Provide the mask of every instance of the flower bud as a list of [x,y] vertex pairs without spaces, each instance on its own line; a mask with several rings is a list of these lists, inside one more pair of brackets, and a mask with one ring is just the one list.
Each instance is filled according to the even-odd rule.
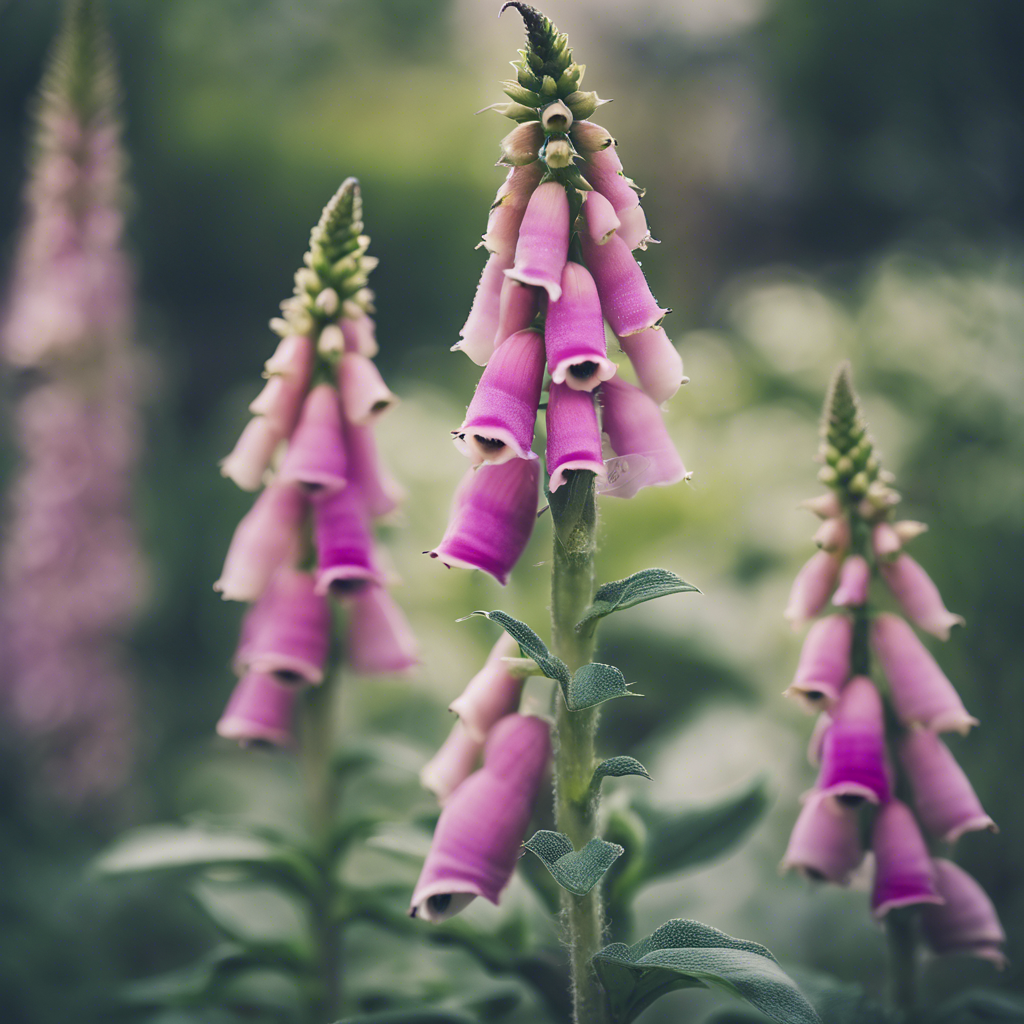
[[782,870],[797,869],[809,879],[847,885],[851,875],[863,859],[857,814],[853,809],[835,803],[821,794],[812,792],[805,800],[801,812],[793,829],[785,855],[780,866]]
[[546,468],[550,475],[549,490],[554,493],[566,480],[566,472],[584,470],[595,473],[601,481],[606,476],[602,454],[601,433],[592,394],[552,380],[549,389],[549,397],[546,415],[547,437]]
[[541,114],[541,125],[547,133],[564,133],[568,131],[573,122],[573,116],[567,105],[559,99],[544,108]]
[[937,888],[944,903],[923,907],[922,922],[925,938],[933,950],[940,955],[959,953],[991,960],[1000,970],[1006,966],[1006,958],[1001,948],[1006,943],[1006,936],[992,902],[976,880],[956,864],[948,860],[937,858],[932,860]]
[[330,384],[321,384],[311,390],[304,403],[297,426],[290,440],[279,470],[278,479],[282,482],[298,482],[310,492],[322,490],[335,490],[346,486],[346,462],[338,392]]
[[338,324],[327,324],[321,331],[317,341],[317,353],[325,359],[333,360],[338,358],[346,349],[346,345],[343,330]]
[[849,677],[853,634],[853,622],[847,615],[830,615],[814,623],[808,632],[801,651],[795,677],[784,695],[798,698],[803,701],[809,711],[815,712],[835,705]]
[[871,575],[870,565],[861,555],[852,555],[844,559],[840,573],[839,584],[832,598],[832,604],[841,607],[862,607],[867,600]]
[[379,349],[375,335],[375,325],[373,319],[366,314],[360,311],[356,317],[346,317],[341,320],[339,325],[344,339],[344,351],[349,352],[354,352],[369,358],[375,357]]
[[253,671],[238,682],[216,727],[217,734],[227,739],[237,740],[243,746],[269,745],[283,747],[294,745],[294,737],[292,729],[295,703],[301,692],[299,688],[282,683],[272,675]]
[[894,562],[879,562],[879,570],[886,583],[905,613],[921,628],[942,640],[948,640],[951,626],[965,624],[962,617],[947,610],[938,589],[925,570],[908,554],[901,554]]
[[928,530],[927,524],[918,521],[908,520],[897,521],[892,524],[894,530],[901,542],[906,543],[914,539]]
[[892,525],[887,522],[879,522],[872,528],[872,546],[877,559],[888,559],[900,552],[902,545],[901,539],[894,529]]
[[551,301],[557,301],[561,294],[561,280],[567,257],[569,241],[569,203],[564,187],[556,181],[541,184],[531,195],[521,227],[515,254],[514,268],[505,271],[506,275],[525,284],[545,288]]
[[485,664],[470,681],[462,693],[449,705],[449,710],[458,715],[461,723],[467,734],[475,741],[482,744],[493,726],[501,719],[518,709],[525,679],[509,672],[505,659],[517,656],[519,652],[518,643],[504,631],[488,656]]
[[576,120],[570,130],[570,136],[577,150],[588,155],[615,146],[615,140],[605,128],[585,120]]
[[559,299],[549,302],[545,326],[545,341],[548,369],[554,384],[566,384],[574,390],[590,391],[616,374],[617,368],[607,357],[607,345],[601,303],[595,281],[583,265],[571,261],[566,263],[561,275]]
[[540,147],[544,140],[543,129],[539,123],[531,121],[520,124],[501,140],[502,162],[515,166],[528,164],[537,160]]
[[502,91],[514,102],[529,108],[536,108],[540,106],[542,99],[538,93],[521,85],[518,81],[507,81],[502,84]]
[[850,530],[849,523],[845,516],[825,520],[816,532],[813,539],[816,544],[823,550],[830,552],[834,552],[846,549],[850,543]]
[[877,918],[884,917],[890,910],[905,906],[921,904],[943,904],[943,899],[936,886],[936,875],[926,846],[911,812],[902,802],[895,800],[881,807],[875,818],[872,836],[872,848],[875,854],[876,870],[871,904],[873,913]]
[[383,587],[372,585],[353,593],[350,603],[345,646],[346,661],[355,672],[365,674],[397,674],[413,668],[418,662],[418,644],[404,613]]
[[607,101],[600,100],[595,92],[585,92],[577,90],[564,98],[564,102],[576,120],[582,120],[590,117],[596,110],[598,106]]
[[338,293],[334,288],[328,287],[319,292],[315,301],[315,305],[321,310],[329,316],[335,315],[338,311],[340,307],[340,299]]
[[553,137],[548,140],[544,146],[541,155],[543,161],[549,168],[556,169],[568,168],[573,163],[574,153],[571,145],[567,139]]
[[821,550],[815,553],[800,570],[794,580],[790,593],[788,603],[783,615],[798,630],[809,620],[815,616],[824,608],[835,585],[840,566],[840,558],[833,553]]
[[842,515],[843,510],[841,502],[835,492],[827,493],[801,502],[799,507],[807,509],[822,519],[834,518]]

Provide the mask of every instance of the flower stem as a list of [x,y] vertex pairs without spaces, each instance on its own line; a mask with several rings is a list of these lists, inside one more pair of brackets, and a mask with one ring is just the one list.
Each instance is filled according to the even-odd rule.
[[[552,495],[551,508],[555,530],[552,584],[552,648],[572,672],[591,661],[594,645],[593,631],[580,635],[574,630],[592,601],[594,589],[594,556],[596,548],[596,510],[593,474],[587,473],[585,487],[576,479],[562,486],[570,493],[561,500]],[[591,791],[590,782],[596,762],[594,747],[599,708],[570,712],[562,699],[556,699],[555,805],[556,825],[578,850],[597,835],[598,797]],[[582,898],[562,889],[561,904],[568,933],[574,1012],[576,1024],[604,1024],[608,1019],[603,994],[590,960],[601,947],[605,927],[600,884]]]
[[887,993],[891,1005],[902,1014],[904,1020],[912,1020],[916,1003],[917,975],[917,942],[915,928],[915,908],[905,908],[891,911],[886,918],[886,931],[888,950],[887,973]]

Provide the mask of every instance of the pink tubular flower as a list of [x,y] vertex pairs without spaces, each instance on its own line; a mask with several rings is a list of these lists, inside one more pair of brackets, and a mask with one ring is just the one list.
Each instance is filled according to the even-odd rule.
[[687,379],[684,375],[682,358],[662,328],[653,327],[619,339],[620,346],[632,365],[641,387],[655,403],[660,405],[672,398]]
[[604,316],[619,338],[637,334],[659,324],[669,310],[658,305],[651,292],[645,277],[626,242],[615,234],[603,245],[595,244],[584,231],[581,235],[584,257],[596,283]]
[[614,481],[609,474],[609,486],[601,491],[606,495],[630,498],[645,486],[666,486],[686,479],[688,474],[668,433],[658,406],[641,390],[615,376],[603,384],[599,393],[603,414],[603,430],[608,436],[612,450],[627,463],[626,470]]
[[840,516],[843,511],[842,503],[835,493],[831,491],[804,501],[800,503],[800,507],[809,510],[822,519],[826,519]]
[[361,589],[371,582],[382,583],[382,578],[373,558],[373,541],[368,521],[368,514],[363,497],[356,486],[350,485],[340,490],[317,495],[313,503],[316,545],[318,558],[316,586],[317,593],[324,594],[332,591],[338,596]]
[[493,342],[495,349],[515,334],[530,327],[536,316],[541,290],[523,284],[511,278],[505,277],[501,287],[497,327]]
[[849,523],[845,516],[825,519],[814,535],[814,541],[821,549],[831,552],[846,549],[850,543],[850,530]]
[[483,766],[452,793],[439,818],[430,849],[412,897],[410,914],[436,923],[455,915],[478,896],[497,904],[499,896],[511,878],[550,755],[549,725],[538,717],[508,715],[493,728],[486,746]]
[[948,640],[951,625],[964,625],[964,619],[946,609],[938,589],[923,568],[910,555],[902,554],[892,562],[880,561],[879,569],[888,586],[907,616],[921,628],[942,640]]
[[839,584],[832,598],[832,604],[841,607],[858,607],[864,605],[867,600],[871,575],[871,571],[866,559],[859,555],[850,555],[843,561],[839,579]]
[[500,464],[515,458],[533,459],[537,457],[531,449],[544,372],[544,344],[541,335],[531,330],[522,330],[505,341],[494,353],[484,370],[462,425],[454,434],[456,447],[470,458],[474,466],[484,462]]
[[899,553],[902,547],[902,542],[900,536],[891,524],[887,522],[882,522],[875,525],[872,530],[872,547],[877,558],[881,560],[887,559]]
[[876,857],[876,871],[871,903],[873,914],[878,918],[884,917],[891,909],[916,904],[941,904],[944,900],[937,890],[935,872],[925,843],[909,808],[897,799],[880,808],[875,819],[871,844]]
[[468,318],[460,332],[460,341],[452,347],[452,351],[464,351],[476,365],[486,365],[494,350],[496,336],[499,330],[499,320],[503,290],[506,281],[505,272],[512,267],[512,259],[509,255],[494,253],[488,259],[482,272]]
[[539,476],[539,460],[515,459],[501,465],[484,465],[468,471],[456,492],[447,530],[440,544],[430,553],[431,557],[439,558],[446,566],[481,570],[493,576],[500,584],[505,585],[511,570],[525,549],[536,519]]
[[517,710],[525,679],[510,673],[504,659],[517,656],[519,651],[518,644],[507,633],[503,633],[495,645],[482,668],[470,681],[463,692],[449,705],[449,710],[458,715],[465,731],[475,742],[483,743],[491,729],[501,719]]
[[610,149],[613,154],[615,141],[607,130],[601,126],[588,120],[575,120],[570,130],[570,135],[577,150],[588,155],[600,151]]
[[395,510],[405,498],[405,491],[390,474],[380,460],[372,427],[346,424],[344,436],[347,459],[347,474],[353,487],[357,488],[363,496],[368,512],[375,517],[384,516]]
[[454,791],[474,772],[484,746],[484,740],[474,738],[467,730],[463,722],[459,720],[455,724],[444,742],[433,757],[422,768],[419,776],[421,785],[436,796],[442,807]]
[[794,629],[798,629],[824,608],[835,585],[840,566],[840,559],[831,552],[819,550],[805,564],[794,579],[784,617],[792,623]]
[[643,206],[638,205],[630,209],[625,209],[618,212],[620,223],[617,235],[632,251],[638,248],[646,249],[651,236]]
[[379,348],[376,338],[376,330],[374,320],[368,315],[364,314],[355,318],[343,318],[339,323],[344,342],[345,351],[356,353],[371,359],[377,355]]
[[991,960],[1000,970],[1006,966],[1006,958],[1001,948],[1007,939],[997,913],[990,899],[975,879],[956,864],[948,860],[936,858],[933,863],[938,890],[944,901],[943,905],[923,907],[922,921],[925,938],[933,950],[940,955],[961,953]]
[[907,725],[920,725],[937,732],[955,731],[966,734],[978,721],[967,713],[954,687],[907,623],[897,616],[885,613],[876,617],[871,627],[871,642],[889,683],[891,699],[901,721]]
[[273,574],[283,564],[298,557],[299,530],[306,513],[307,502],[302,490],[291,484],[272,483],[263,492],[237,526],[229,547],[221,575],[213,587],[226,600],[254,601],[262,594]]
[[858,817],[853,809],[836,804],[820,793],[811,793],[807,798],[793,829],[786,852],[781,864],[783,870],[797,869],[810,879],[843,885],[847,884],[852,873],[861,863],[864,854],[860,841]]
[[564,187],[557,182],[551,181],[537,187],[530,198],[522,224],[516,249],[514,267],[505,271],[506,275],[525,284],[544,288],[552,302],[561,296],[561,280],[568,253],[569,237],[569,203]]
[[585,470],[595,473],[600,480],[604,480],[606,475],[602,454],[601,434],[593,397],[589,392],[572,389],[569,385],[552,382],[549,387],[549,396],[546,414],[547,438],[547,470],[550,476],[549,490],[553,492],[566,482],[565,473],[574,470]]
[[607,345],[600,299],[593,279],[584,266],[569,261],[562,272],[560,298],[549,303],[545,326],[545,342],[548,369],[555,384],[565,383],[575,390],[592,391],[602,382],[614,376],[618,368],[607,357]]
[[355,593],[350,606],[345,650],[346,660],[356,672],[367,674],[390,674],[403,672],[418,664],[418,644],[405,615],[382,586],[369,586]]
[[275,424],[265,417],[257,416],[248,422],[230,454],[221,461],[221,474],[231,480],[240,488],[247,491],[256,491],[261,487],[265,473],[278,446],[283,439],[283,435]]
[[916,811],[926,831],[945,842],[953,843],[966,832],[989,829],[997,832],[995,822],[984,810],[966,775],[947,746],[934,732],[924,729],[911,729],[903,739],[900,748],[900,758],[908,775],[913,792]]
[[816,788],[822,793],[849,805],[865,800],[875,804],[885,804],[891,797],[890,773],[886,752],[884,711],[881,698],[870,679],[858,675],[846,685],[831,713],[832,721],[824,736],[821,749],[821,769]]
[[591,240],[598,245],[603,245],[614,235],[619,228],[621,223],[610,201],[599,192],[595,191],[587,194],[586,203],[586,229]]
[[609,201],[616,213],[631,210],[640,205],[640,196],[636,190],[622,173],[623,165],[614,148],[610,147],[588,155],[587,163],[582,166],[583,174],[594,187],[597,192]]
[[377,419],[395,405],[397,398],[387,386],[372,360],[358,353],[345,353],[340,361],[338,377],[343,410],[347,422],[357,426],[366,426]]
[[281,339],[271,357],[264,363],[265,376],[299,376],[303,373],[306,366],[312,364],[312,342],[309,338],[298,335],[289,335]]
[[486,231],[483,237],[483,244],[488,251],[510,257],[514,255],[519,232],[530,197],[538,185],[545,168],[539,160],[526,165],[513,167],[497,193],[495,201],[491,207]]
[[262,416],[279,431],[282,437],[290,436],[296,424],[311,379],[314,357],[312,341],[305,336],[286,339],[291,342],[286,360],[282,360],[282,368],[270,376],[262,391],[250,405],[249,410],[255,415]]
[[794,680],[784,694],[802,699],[809,711],[819,711],[823,707],[830,708],[838,701],[841,690],[849,678],[853,630],[852,620],[844,615],[831,615],[814,623],[805,638]]
[[299,687],[280,682],[274,675],[261,672],[250,672],[238,682],[216,727],[217,734],[225,738],[239,741],[242,746],[269,745],[281,747],[293,745],[294,740],[292,725],[295,703],[301,691]]
[[343,489],[346,482],[346,462],[339,395],[334,387],[325,383],[312,389],[303,406],[299,421],[280,467],[278,479],[283,482],[295,481],[311,491]]

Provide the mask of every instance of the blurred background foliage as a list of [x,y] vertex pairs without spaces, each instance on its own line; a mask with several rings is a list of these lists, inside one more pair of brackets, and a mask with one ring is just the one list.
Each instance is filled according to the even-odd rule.
[[[749,842],[723,862],[645,890],[636,910],[641,935],[670,915],[696,917],[770,946],[779,958],[854,980],[879,978],[884,944],[858,891],[813,890],[776,872],[800,793],[813,779],[803,755],[811,722],[781,698],[800,644],[780,617],[789,581],[811,551],[812,519],[794,506],[814,492],[817,415],[830,370],[850,356],[874,434],[905,498],[904,513],[932,524],[914,550],[969,625],[937,654],[982,728],[953,746],[1002,833],[965,836],[958,857],[994,897],[1008,930],[1011,965],[999,984],[1024,990],[1024,807],[1018,783],[1024,765],[1021,622],[1024,280],[1024,6],[998,0],[867,3],[846,0],[550,0],[545,7],[589,66],[588,86],[616,100],[599,118],[618,137],[627,172],[649,189],[645,206],[660,244],[643,259],[693,381],[672,404],[669,420],[694,484],[604,503],[600,575],[612,580],[653,563],[677,571],[703,589],[609,619],[601,647],[647,697],[608,706],[601,751],[638,755],[656,781],[623,780],[663,809],[712,798],[765,773],[775,801]],[[141,342],[152,357],[147,442],[137,507],[153,568],[153,596],[134,649],[144,710],[136,783],[115,808],[78,814],[38,796],[13,749],[0,781],[0,1007],[8,1023],[108,1020],[117,986],[187,964],[216,940],[173,878],[101,884],[81,869],[122,826],[225,810],[279,825],[294,815],[288,759],[225,749],[211,731],[231,683],[228,665],[240,613],[210,590],[233,526],[250,501],[217,475],[215,463],[231,446],[274,340],[268,329],[323,204],[346,174],[361,178],[373,246],[382,370],[405,401],[381,426],[388,457],[411,492],[406,525],[391,536],[403,601],[424,644],[424,668],[410,680],[347,683],[346,728],[384,741],[385,770],[358,797],[401,825],[431,814],[414,775],[450,724],[446,710],[494,639],[484,620],[453,621],[475,607],[501,607],[536,624],[546,599],[548,524],[541,525],[508,591],[481,576],[447,571],[419,554],[438,539],[463,461],[446,438],[468,401],[478,370],[449,350],[467,313],[483,257],[473,250],[501,173],[492,166],[506,122],[474,111],[494,101],[522,29],[483,0],[201,0],[144,4],[111,0],[111,20],[120,56],[134,192],[133,245],[141,268]],[[17,224],[30,101],[56,21],[55,0],[7,0],[0,11],[0,257],[6,265]],[[492,1014],[516,983],[487,977],[462,951],[393,940],[368,925],[349,951],[368,1006],[397,985],[412,998],[443,998],[473,975]],[[399,835],[371,846],[353,862],[361,878],[410,887],[415,869]],[[994,980],[984,962],[944,962],[926,982],[935,995]],[[687,992],[658,1003],[643,1020],[654,1022],[712,1001]],[[473,907],[476,918],[497,929],[509,908]],[[512,908],[534,898],[518,880],[505,898]],[[528,991],[511,1020],[537,1019]]]

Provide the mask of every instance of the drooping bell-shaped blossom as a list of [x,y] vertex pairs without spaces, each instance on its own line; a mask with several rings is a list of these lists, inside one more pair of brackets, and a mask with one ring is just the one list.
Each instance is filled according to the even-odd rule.
[[586,230],[591,240],[598,245],[603,245],[614,235],[621,225],[620,221],[610,201],[599,192],[588,193],[586,200]]
[[282,437],[289,437],[296,426],[303,402],[310,384],[314,360],[313,343],[308,337],[294,336],[281,342],[290,341],[287,359],[281,359],[282,369],[270,374],[267,382],[260,394],[250,404],[249,409],[255,416],[261,416],[277,429]]
[[296,481],[310,491],[333,491],[345,487],[347,462],[344,444],[341,409],[337,390],[329,384],[324,383],[313,388],[305,400],[298,424],[290,440],[278,473],[278,479],[284,482]]
[[349,609],[345,649],[346,662],[357,672],[365,674],[391,674],[404,672],[416,666],[419,660],[419,648],[414,634],[402,610],[382,586],[370,585],[352,594]]
[[544,139],[544,135],[541,124],[535,121],[531,121],[520,124],[501,140],[502,159],[505,163],[515,166],[528,165],[537,161],[539,149]]
[[632,208],[618,211],[618,217],[621,223],[616,235],[632,250],[647,248],[648,243],[652,240],[645,212],[642,206],[638,205]]
[[429,553],[448,567],[479,569],[491,575],[505,586],[509,574],[526,547],[536,518],[539,480],[539,460],[514,459],[501,465],[484,464],[467,472],[455,494],[448,526],[440,544]]
[[567,260],[569,241],[569,201],[564,187],[556,181],[550,181],[537,187],[531,196],[520,229],[513,267],[505,271],[506,275],[525,284],[545,288],[551,301],[557,301],[562,291],[562,272]]
[[562,273],[560,299],[550,301],[546,318],[544,339],[549,373],[556,384],[564,383],[575,390],[590,391],[616,374],[618,368],[607,357],[607,344],[600,300],[594,280],[586,268],[576,262],[567,262]]
[[965,624],[962,617],[947,610],[938,589],[925,570],[908,554],[901,554],[893,561],[879,561],[879,569],[883,578],[907,616],[921,628],[942,640],[948,640],[951,626]]
[[544,172],[544,166],[539,160],[529,164],[513,167],[498,192],[490,210],[486,232],[482,237],[484,246],[489,252],[510,257],[514,256],[520,229],[530,197],[538,185]]
[[286,747],[294,744],[293,723],[295,705],[301,693],[301,687],[284,683],[271,673],[253,671],[242,677],[236,685],[216,728],[217,734],[224,738],[238,741],[242,746],[267,745]]
[[850,675],[850,664],[853,634],[853,622],[848,616],[839,614],[826,617],[814,623],[805,637],[794,680],[784,694],[799,698],[811,712],[834,706]]
[[373,557],[373,542],[365,500],[356,486],[350,484],[342,489],[319,494],[313,498],[314,528],[317,553],[316,590],[321,594],[332,592],[339,596],[359,590],[371,583],[382,583],[383,579]]
[[921,918],[925,938],[932,950],[939,954],[965,954],[989,960],[1001,969],[1007,964],[1002,948],[1006,941],[1006,936],[994,906],[986,893],[973,877],[952,861],[935,857],[933,864],[937,888],[944,901],[941,905],[925,906]]
[[905,725],[919,725],[937,732],[957,731],[966,734],[978,721],[968,714],[955,688],[906,622],[896,615],[882,613],[875,618],[871,627],[871,643],[889,683],[891,699],[898,717]]
[[365,313],[359,316],[342,318],[338,324],[342,332],[345,351],[359,354],[371,359],[377,355],[379,348],[376,338],[376,328],[374,320]]
[[608,200],[617,213],[633,209],[640,205],[640,196],[628,179],[622,175],[623,165],[614,147],[609,147],[588,155],[587,161],[581,168],[584,175],[598,193]]
[[912,788],[916,813],[926,831],[935,837],[948,843],[954,843],[966,832],[984,830],[997,831],[995,822],[984,810],[967,776],[945,743],[932,730],[918,728],[909,730],[901,742],[899,750],[900,758]]
[[269,465],[284,435],[272,421],[262,416],[256,416],[247,423],[233,449],[220,463],[221,475],[231,480],[242,490],[255,491],[261,487]]
[[356,426],[366,426],[376,420],[396,404],[397,398],[387,386],[372,360],[358,353],[345,353],[340,362],[338,376],[343,410],[346,421]]
[[858,816],[854,809],[837,803],[820,793],[812,792],[805,799],[799,816],[794,826],[781,866],[783,870],[797,869],[813,881],[827,881],[841,885],[847,884],[852,874],[863,860],[864,852],[861,845]]
[[880,522],[873,527],[871,537],[873,550],[876,556],[880,560],[888,559],[900,552],[902,548],[902,540],[890,522]]
[[843,506],[835,492],[830,492],[802,501],[799,506],[810,511],[822,519],[838,517],[843,513]]
[[824,520],[812,539],[823,550],[830,552],[845,550],[850,544],[850,529],[848,520],[844,516]]
[[862,555],[850,555],[843,560],[839,576],[839,582],[832,599],[832,604],[841,607],[859,607],[864,605],[867,601],[871,575],[870,565]]
[[412,897],[410,914],[438,923],[456,914],[478,896],[497,903],[514,870],[550,755],[549,725],[541,719],[517,714],[504,717],[490,733],[485,750],[483,767],[457,787],[443,808],[430,849]]
[[834,588],[840,569],[840,559],[836,554],[820,549],[807,561],[797,574],[792,585],[784,617],[792,623],[794,629],[799,629],[825,607]]
[[495,351],[484,370],[462,425],[454,434],[456,447],[470,458],[474,466],[483,463],[500,464],[516,458],[533,460],[537,457],[531,449],[544,374],[544,342],[540,334],[531,330],[523,330],[512,336]]
[[505,659],[517,656],[519,651],[518,643],[504,632],[490,653],[484,665],[470,681],[464,690],[449,706],[449,710],[457,714],[467,734],[475,741],[483,743],[490,731],[498,721],[518,709],[525,678],[509,670]]
[[599,394],[603,415],[602,425],[612,449],[628,466],[621,467],[617,481],[609,473],[609,486],[601,490],[603,494],[632,499],[643,487],[671,485],[687,478],[687,471],[667,431],[659,407],[643,391],[615,376],[602,385]]
[[300,376],[312,358],[313,347],[310,339],[301,335],[290,334],[280,339],[273,354],[264,364],[264,376]]
[[566,482],[566,473],[576,470],[593,471],[602,482],[606,477],[602,449],[601,434],[593,395],[586,391],[575,390],[568,385],[552,382],[549,387],[549,395],[546,413],[547,440],[546,457],[550,491],[554,492]]
[[372,426],[355,426],[346,423],[344,433],[348,482],[361,493],[367,510],[371,516],[378,517],[389,515],[405,500],[405,491],[383,464],[379,456]]
[[684,374],[682,357],[661,327],[653,327],[635,334],[619,338],[620,347],[630,361],[642,389],[656,404],[661,405],[673,397],[687,379]]
[[593,122],[583,119],[576,119],[570,129],[570,136],[577,150],[590,158],[591,154],[610,149],[614,152],[615,141],[607,129]]
[[875,855],[875,878],[871,903],[873,914],[878,918],[884,917],[891,909],[918,904],[940,904],[944,901],[937,888],[935,871],[926,845],[910,809],[900,801],[894,800],[880,808],[875,817],[872,834],[872,849]]
[[498,347],[515,334],[530,327],[534,323],[542,290],[523,284],[509,277],[505,277],[501,288],[497,328],[494,338],[494,348]]
[[891,796],[890,770],[886,751],[885,720],[882,699],[870,679],[859,675],[848,682],[831,712],[832,721],[823,738],[821,750],[821,769],[815,789],[841,803],[851,805],[865,800],[875,804],[885,804]]
[[421,785],[436,796],[442,807],[453,792],[476,770],[484,745],[484,739],[478,739],[471,735],[460,718],[455,724],[444,742],[435,754],[422,768],[419,775]]
[[460,341],[452,347],[452,351],[464,351],[475,364],[486,365],[495,348],[495,338],[498,332],[503,288],[508,279],[504,273],[513,266],[512,257],[505,254],[493,253],[488,259],[483,269],[468,318],[460,331]]

